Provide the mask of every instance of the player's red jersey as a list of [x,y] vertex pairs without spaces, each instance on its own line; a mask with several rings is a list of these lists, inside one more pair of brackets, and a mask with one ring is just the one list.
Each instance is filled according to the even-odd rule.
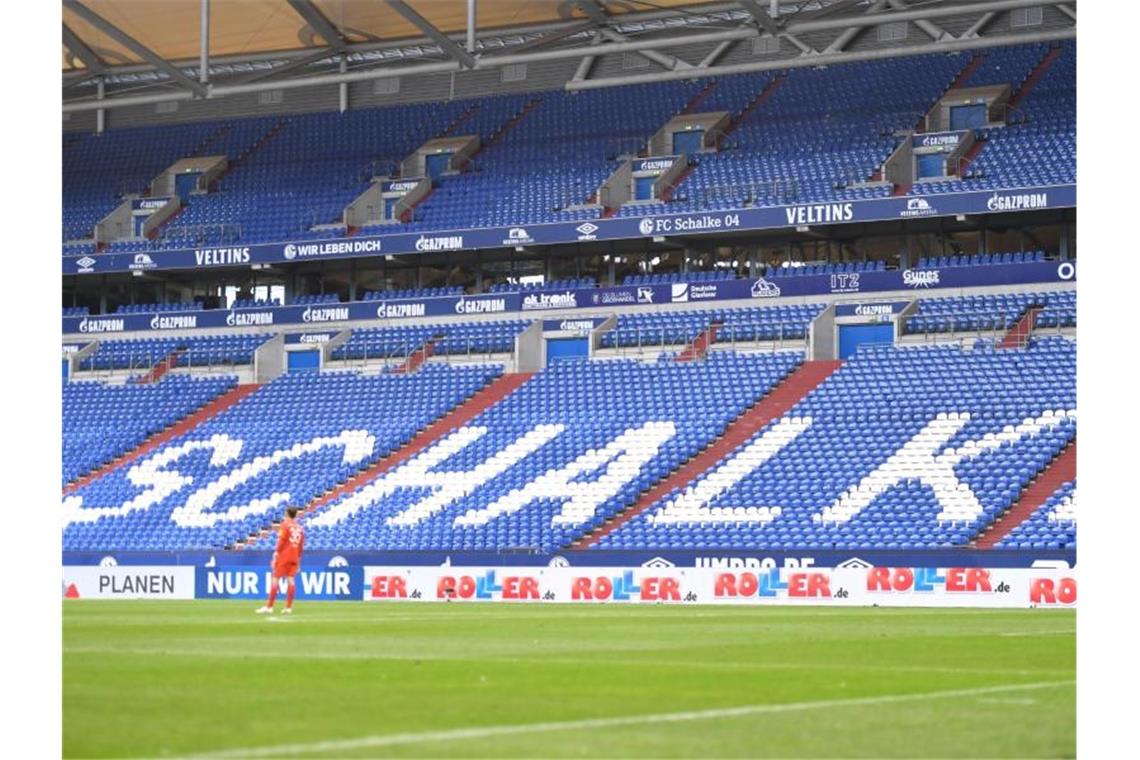
[[276,550],[276,563],[278,567],[293,566],[299,565],[304,545],[304,531],[302,527],[296,520],[286,517],[280,525]]

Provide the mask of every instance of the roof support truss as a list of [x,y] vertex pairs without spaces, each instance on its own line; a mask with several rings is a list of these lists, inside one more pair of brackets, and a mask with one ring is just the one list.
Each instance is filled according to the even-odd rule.
[[327,45],[338,50],[342,50],[348,45],[348,41],[313,3],[312,0],[286,0],[293,10],[306,21],[311,28],[325,40]]
[[444,52],[467,68],[474,68],[476,64],[476,59],[460,45],[457,44],[441,31],[402,0],[387,0],[388,5],[439,45]]
[[[921,19],[912,22],[934,40],[953,39],[953,35],[951,35],[937,25],[928,20]],[[904,11],[909,9],[906,0],[889,0],[890,7],[899,11]]]
[[101,73],[106,69],[106,65],[102,59],[68,27],[66,23],[62,23],[63,43],[67,49],[82,61],[89,71],[95,74]]
[[[732,46],[771,33],[735,0],[717,13],[727,14],[733,23],[725,29],[723,16],[709,17],[708,26],[683,25],[684,33],[668,33],[672,25],[623,21],[613,16],[600,26],[592,20],[570,19],[554,29],[536,31],[521,44],[510,45],[500,52],[472,56],[456,42],[439,35],[460,52],[448,60],[438,60],[437,48],[410,49],[407,56],[400,47],[380,59],[363,53],[376,47],[370,43],[352,43],[344,52],[331,47],[241,63],[227,60],[229,79],[213,78],[206,97],[217,98],[272,89],[310,88],[389,78],[464,71],[463,55],[477,71],[513,64],[571,60],[578,64],[577,73],[564,84],[572,90],[887,58],[892,56],[977,49],[1002,45],[1074,38],[1075,23],[1057,28],[980,34],[988,19],[1003,11],[1041,5],[1040,0],[965,0],[961,2],[913,3],[904,11],[889,6],[890,0],[877,0],[869,5],[853,5],[844,0],[822,8],[825,12],[842,3],[845,12],[815,13],[769,15],[762,0],[753,4],[783,37],[799,48],[733,64],[717,63]],[[171,81],[185,85],[173,72],[186,76],[169,62],[161,61],[157,73],[119,74],[146,70],[138,64],[106,67],[107,97],[99,101],[89,96],[67,100],[62,108],[67,113],[194,99],[200,92],[187,86],[171,90]],[[948,35],[920,43],[884,44],[851,53],[844,49],[860,30],[892,22],[919,22],[953,17],[959,29],[972,23],[971,31],[955,39]],[[589,61],[598,57],[630,53],[647,56],[660,63],[665,70],[593,78]],[[828,49],[815,51],[797,38],[826,31],[840,34]],[[701,64],[694,65],[674,55],[679,46],[694,47],[708,44]],[[90,72],[82,69],[64,75],[65,83],[84,81],[90,91]],[[198,61],[183,61],[180,67],[191,72]],[[165,89],[144,94],[138,91],[139,86]],[[80,7],[78,0],[64,0],[65,8]],[[346,71],[339,71],[342,56],[348,65]],[[1066,5],[1073,8],[1078,0],[1067,0]],[[551,45],[556,37],[564,43]],[[387,0],[396,7],[400,0]]]
[[165,73],[175,82],[196,95],[204,97],[207,92],[207,88],[161,57],[149,48],[136,40],[76,0],[64,0],[64,6],[78,16],[108,35],[159,70]]

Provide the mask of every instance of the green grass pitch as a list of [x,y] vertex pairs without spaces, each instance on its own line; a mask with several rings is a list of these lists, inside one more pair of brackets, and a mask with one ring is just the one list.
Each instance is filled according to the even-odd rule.
[[292,618],[254,616],[255,601],[103,602],[83,600],[63,603],[63,737],[65,757],[451,757],[1075,757],[1075,620],[1074,611],[752,607],[299,602]]

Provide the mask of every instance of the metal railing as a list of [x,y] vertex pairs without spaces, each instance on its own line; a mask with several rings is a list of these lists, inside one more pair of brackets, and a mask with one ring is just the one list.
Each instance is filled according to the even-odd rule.
[[[787,323],[766,321],[726,324],[719,327],[715,339],[709,344],[708,349],[719,346],[734,349],[765,344],[765,348],[773,351],[798,349],[806,350],[808,342],[808,325],[804,322]],[[694,335],[690,328],[642,327],[638,328],[616,328],[604,333],[601,348],[614,350],[620,355],[639,354],[648,349],[678,349],[693,343],[701,334]]]
[[[107,360],[95,354],[84,359],[80,362],[78,371],[83,373],[83,378],[100,379],[107,379],[126,371],[136,377],[146,374],[168,358],[173,351],[149,351],[139,350],[125,354],[117,352]],[[193,349],[180,355],[169,371],[182,373],[206,375],[230,371],[240,367],[250,367],[253,363],[253,349],[247,361],[234,361],[229,355],[233,353],[233,349]]]
[[169,225],[160,228],[155,242],[165,242],[171,239],[188,238],[195,244],[224,244],[238,242],[242,238],[243,226],[239,223],[212,223],[208,224],[180,225]]
[[[902,319],[902,336],[921,336],[925,343],[966,338],[999,340],[1017,325],[1023,315],[1016,314],[986,312],[982,313],[975,312],[951,315],[929,314],[914,314]],[[1017,335],[1024,340],[1036,335],[1062,335],[1064,330],[1073,327],[1062,324],[1062,320],[1058,320],[1056,325],[1038,325],[1036,316],[1027,333]],[[940,327],[915,327],[914,323],[916,319],[927,320],[937,320],[944,325]]]
[[637,137],[624,137],[622,138],[612,138],[605,143],[603,156],[605,160],[610,161],[616,160],[619,156],[626,155],[636,156],[647,150],[647,140]]
[[[380,345],[366,343],[351,346],[349,341],[333,350],[331,358],[339,368],[365,368],[375,363],[398,365],[407,363],[423,346],[424,342],[413,341],[395,345],[388,343]],[[481,361],[501,361],[504,354],[511,354],[514,348],[513,337],[497,349],[491,342],[495,339],[478,339],[479,344],[487,343],[488,347],[476,348],[476,339],[449,338],[434,339],[433,351],[426,361],[441,361],[449,363],[473,363]]]
[[786,204],[794,201],[799,197],[800,187],[798,180],[792,179],[778,179],[758,182],[726,184],[707,187],[688,193],[689,199],[703,204],[710,204],[725,201],[741,202],[745,206],[773,204]]
[[115,184],[114,189],[116,197],[123,198],[129,195],[140,195],[148,192],[150,187],[151,178],[141,177],[120,178]]

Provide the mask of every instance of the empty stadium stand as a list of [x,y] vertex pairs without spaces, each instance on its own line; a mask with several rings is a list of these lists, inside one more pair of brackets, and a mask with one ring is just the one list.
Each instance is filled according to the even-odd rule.
[[[667,82],[572,93],[558,91],[349,111],[249,118],[148,128],[111,130],[102,136],[71,135],[64,156],[64,253],[129,252],[226,244],[315,239],[351,234],[341,221],[343,209],[378,176],[388,176],[421,143],[444,134],[468,134],[481,139],[481,150],[458,171],[438,177],[432,192],[411,210],[410,220],[385,226],[385,231],[423,231],[594,219],[614,213],[620,216],[885,197],[900,190],[876,178],[885,160],[951,85],[1009,84],[1015,94],[1004,121],[978,127],[979,144],[960,176],[916,183],[901,190],[916,195],[1018,186],[1046,186],[1075,182],[1075,42],[1067,42],[988,49],[982,52],[904,57],[837,66],[795,69],[781,75],[746,74],[689,82]],[[733,121],[716,151],[699,153],[691,170],[668,190],[669,198],[605,209],[597,202],[596,191],[626,157],[645,151],[650,137],[670,118],[686,111],[698,94],[700,110],[729,112]],[[147,239],[124,240],[95,246],[94,225],[128,195],[146,192],[149,181],[181,157],[227,155],[230,167],[207,193],[188,196],[183,209]]]

